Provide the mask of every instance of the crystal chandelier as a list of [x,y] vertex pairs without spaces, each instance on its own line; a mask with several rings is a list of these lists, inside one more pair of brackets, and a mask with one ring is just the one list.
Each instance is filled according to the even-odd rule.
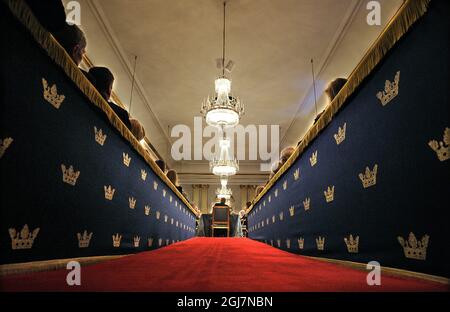
[[225,12],[226,4],[224,1],[223,26],[223,51],[222,58],[222,76],[215,80],[215,89],[216,95],[212,97],[208,96],[208,98],[202,103],[201,112],[204,116],[207,124],[211,126],[230,127],[236,126],[239,122],[240,118],[244,113],[244,108],[239,98],[235,97],[231,94],[231,80],[225,77]]
[[220,180],[221,182],[221,187],[216,189],[216,197],[219,199],[223,198],[227,199],[227,200],[231,198],[232,193],[231,189],[227,188],[228,177],[226,176],[222,176]]
[[230,152],[230,139],[221,139],[219,142],[220,152],[218,158],[213,158],[210,162],[210,169],[214,175],[218,175],[223,177],[227,177],[231,175],[235,175],[239,169],[239,165],[236,159],[231,157]]

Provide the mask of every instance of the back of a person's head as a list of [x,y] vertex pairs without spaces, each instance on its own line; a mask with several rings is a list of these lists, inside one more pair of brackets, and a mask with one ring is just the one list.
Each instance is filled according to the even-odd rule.
[[171,169],[167,171],[166,175],[171,182],[175,185],[179,184],[178,183],[178,179],[177,172],[173,169]]
[[163,160],[159,159],[155,161],[156,164],[165,174],[166,170],[166,164]]
[[264,188],[264,186],[260,185],[261,186],[257,186],[255,192],[257,196],[260,192],[261,194],[261,192]]
[[224,204],[225,206],[226,200],[225,198],[221,198],[220,201],[220,202],[223,206]]
[[272,165],[271,170],[273,174],[274,172],[274,174],[278,172],[278,171],[281,167],[282,165],[281,161],[275,161]]
[[131,131],[132,133],[138,141],[140,141],[145,138],[145,129],[142,125],[138,120],[133,118],[129,118],[129,120],[131,124]]
[[89,74],[93,76],[95,80],[95,86],[98,92],[104,97],[106,101],[109,101],[109,99],[111,95],[112,88],[114,80],[114,76],[110,70],[108,68],[104,67],[93,67],[89,69]]
[[66,24],[62,29],[58,31],[53,34],[62,47],[66,50],[76,64],[78,67],[82,60],[85,50],[87,43],[86,38],[82,30],[76,25],[72,25]]
[[291,146],[290,146],[283,149],[280,154],[280,161],[284,164],[294,152],[295,150],[295,148]]
[[333,101],[333,100],[345,84],[347,81],[347,79],[343,78],[337,78],[331,82],[325,91],[325,92],[329,98],[330,102]]

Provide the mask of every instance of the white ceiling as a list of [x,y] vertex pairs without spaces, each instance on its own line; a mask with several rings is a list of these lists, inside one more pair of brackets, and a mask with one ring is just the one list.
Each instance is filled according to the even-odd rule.
[[[304,134],[314,119],[311,91],[312,84],[310,59],[315,58],[318,83],[319,107],[326,105],[322,92],[327,83],[337,76],[347,76],[352,70],[402,2],[401,0],[382,0],[382,26],[368,26],[365,21],[367,0],[227,0],[227,57],[236,63],[231,75],[233,93],[241,98],[245,105],[246,113],[240,124],[276,124],[281,126],[280,136],[283,146],[295,144]],[[214,91],[214,80],[221,73],[216,69],[215,59],[221,57],[222,5],[222,0],[86,0],[82,2],[82,27],[88,36],[88,56],[97,64],[103,64],[112,68],[116,76],[115,90],[125,103],[129,101],[131,70],[134,60],[134,54],[138,56],[136,75],[138,80],[136,101],[133,105],[132,114],[143,121],[149,138],[166,158],[170,157],[170,149],[168,129],[177,124],[192,126],[194,116],[199,116],[200,105],[203,99]],[[197,162],[195,169],[189,167],[189,162],[183,162],[178,170],[192,173],[199,170]]]

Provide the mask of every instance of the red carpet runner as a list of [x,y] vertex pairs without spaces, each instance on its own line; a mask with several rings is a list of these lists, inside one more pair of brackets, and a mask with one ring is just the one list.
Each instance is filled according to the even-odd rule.
[[63,270],[4,276],[0,281],[0,290],[7,291],[297,291],[449,291],[448,285],[415,279],[382,275],[381,286],[368,286],[366,282],[367,272],[311,259],[281,251],[265,244],[242,238],[195,238],[153,251],[145,252],[84,267],[81,270],[81,286],[66,286],[66,276],[69,271]]

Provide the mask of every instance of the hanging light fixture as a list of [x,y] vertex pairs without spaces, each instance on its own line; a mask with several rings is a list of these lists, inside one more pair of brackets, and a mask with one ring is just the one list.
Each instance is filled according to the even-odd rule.
[[229,127],[236,126],[244,112],[244,108],[239,98],[235,97],[231,94],[231,81],[225,75],[225,69],[230,70],[234,64],[231,60],[225,67],[225,33],[226,2],[223,3],[223,34],[222,65],[221,63],[222,70],[222,74],[219,78],[215,80],[215,89],[216,95],[212,97],[209,97],[202,103],[201,112],[204,116],[208,125],[212,126]]
[[219,153],[219,157],[213,158],[210,162],[210,169],[214,175],[217,175],[222,177],[227,177],[236,174],[239,169],[239,165],[237,160],[230,155],[230,140],[225,138],[219,141],[220,152]]
[[228,177],[226,176],[222,176],[220,179],[221,183],[221,187],[217,188],[216,192],[216,197],[219,199],[223,198],[227,199],[227,200],[231,198],[232,193],[231,189],[227,188]]

